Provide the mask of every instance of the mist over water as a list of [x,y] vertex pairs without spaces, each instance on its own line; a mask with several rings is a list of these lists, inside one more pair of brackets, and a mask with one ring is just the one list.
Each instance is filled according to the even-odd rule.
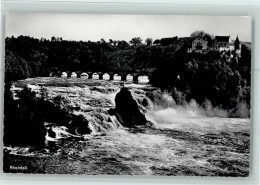
[[[175,101],[169,93],[159,91],[155,91],[155,92],[152,97],[153,101],[149,99],[150,103],[149,110],[149,114],[147,114],[148,119],[152,120],[156,123],[158,124],[163,123],[173,124],[177,122],[181,119],[184,120],[196,119],[201,118],[207,118],[216,117],[227,118],[228,114],[226,111],[218,108],[213,108],[212,106],[205,108],[201,106],[194,100],[193,99],[189,102],[184,103],[184,105],[177,105]],[[209,101],[208,104],[210,104],[211,105]]]

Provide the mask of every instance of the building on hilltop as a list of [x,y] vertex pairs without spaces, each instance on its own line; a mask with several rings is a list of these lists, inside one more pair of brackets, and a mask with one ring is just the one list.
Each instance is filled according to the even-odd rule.
[[233,46],[232,47],[232,42],[230,38],[230,36],[215,36],[214,43],[214,47],[215,49],[221,51],[219,52],[224,51],[226,51],[231,50]]
[[235,41],[232,41],[230,37],[231,36],[215,36],[212,46],[209,46],[207,39],[200,36],[198,36],[192,40],[187,50],[188,53],[196,52],[197,53],[206,53],[210,50],[215,50],[221,52],[225,52],[229,51],[232,52],[239,57],[241,57],[241,45],[237,35],[237,37]]
[[208,43],[207,39],[200,36],[199,36],[195,38],[194,38],[190,44],[190,45],[187,51],[188,53],[195,52],[199,53],[203,53],[207,52],[208,48]]

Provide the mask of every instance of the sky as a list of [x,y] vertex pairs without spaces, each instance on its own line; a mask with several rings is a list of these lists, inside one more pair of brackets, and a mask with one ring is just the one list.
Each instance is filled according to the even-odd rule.
[[109,39],[130,41],[133,37],[140,37],[143,41],[147,38],[157,39],[176,36],[181,37],[188,37],[193,31],[202,30],[214,36],[226,36],[230,35],[231,39],[235,39],[237,35],[241,41],[251,42],[251,17],[243,16],[193,16],[171,15],[140,15],[88,14],[27,14],[29,13],[23,14],[22,13],[16,14],[11,13],[6,14],[5,25],[5,36],[12,36],[16,37],[21,35],[49,39],[53,36],[56,37],[61,37],[65,40],[88,41],[98,41],[102,39],[109,41]]

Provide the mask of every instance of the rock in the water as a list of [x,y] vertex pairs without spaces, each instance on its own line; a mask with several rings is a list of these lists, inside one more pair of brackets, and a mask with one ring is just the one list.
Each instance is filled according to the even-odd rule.
[[130,91],[126,88],[123,87],[117,95],[116,94],[115,101],[116,107],[114,111],[113,111],[116,116],[122,125],[126,127],[132,127],[136,125],[144,125],[148,122],[147,121],[144,114],[142,114],[138,108],[138,104],[137,103],[132,96]]

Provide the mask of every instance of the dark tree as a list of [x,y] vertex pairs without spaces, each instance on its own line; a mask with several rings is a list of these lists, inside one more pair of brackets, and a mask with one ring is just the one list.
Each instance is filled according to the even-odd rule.
[[153,42],[152,38],[147,38],[145,41],[145,42],[147,46],[151,46],[153,43]]
[[131,38],[133,39],[128,42],[135,47],[138,46],[142,45],[142,39],[139,37],[133,37],[135,38]]

